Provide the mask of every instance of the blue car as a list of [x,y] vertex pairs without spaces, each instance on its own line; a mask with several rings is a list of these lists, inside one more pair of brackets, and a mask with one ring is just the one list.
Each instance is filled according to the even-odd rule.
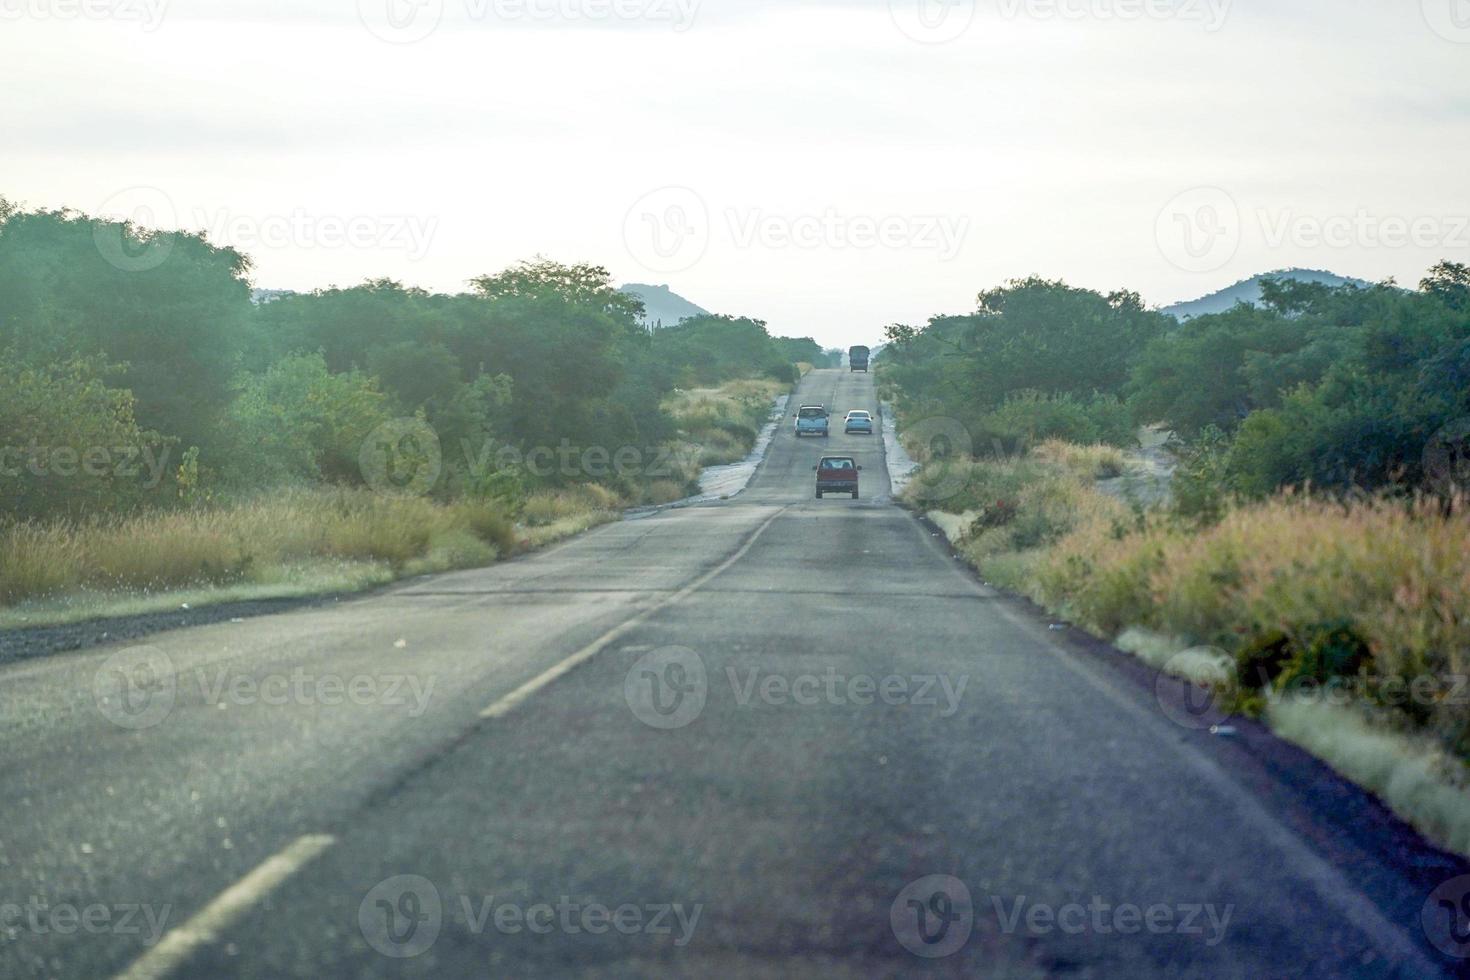
[[818,405],[806,405],[800,407],[795,417],[795,435],[799,437],[806,435],[816,435],[824,437],[829,436],[829,416],[825,407]]
[[874,426],[872,416],[868,411],[854,410],[848,412],[845,418],[844,433],[854,433],[873,434]]

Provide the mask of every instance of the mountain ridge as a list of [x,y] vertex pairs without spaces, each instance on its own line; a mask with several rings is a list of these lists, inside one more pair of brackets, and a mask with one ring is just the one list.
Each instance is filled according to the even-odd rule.
[[1335,287],[1346,285],[1369,289],[1373,284],[1361,279],[1341,276],[1328,271],[1300,268],[1289,268],[1259,274],[1199,298],[1162,307],[1160,312],[1172,315],[1182,321],[1208,314],[1226,312],[1240,302],[1258,305],[1262,297],[1261,282],[1267,278],[1288,279],[1301,282],[1318,282]]
[[618,287],[621,292],[636,297],[644,303],[645,313],[641,321],[644,326],[673,326],[687,318],[709,315],[709,311],[695,304],[671,290],[667,284],[657,285],[638,283],[628,283]]

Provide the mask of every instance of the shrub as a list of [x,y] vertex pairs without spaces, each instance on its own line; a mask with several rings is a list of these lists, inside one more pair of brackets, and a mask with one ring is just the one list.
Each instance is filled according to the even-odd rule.
[[288,480],[323,480],[362,483],[359,460],[365,438],[378,426],[391,418],[390,408],[375,379],[358,372],[330,373],[322,354],[288,355],[260,375],[241,375],[235,383],[237,395],[229,410],[230,428],[237,442],[221,465],[233,483],[245,486],[277,485]]
[[139,428],[133,417],[134,398],[130,392],[106,386],[100,363],[79,359],[39,368],[18,363],[13,353],[0,354],[0,460],[0,519],[25,520],[128,510],[150,498],[164,498],[174,485],[165,467],[173,442]]
[[1170,488],[1174,510],[1179,516],[1207,523],[1216,522],[1224,512],[1229,500],[1229,468],[1230,437],[1217,427],[1209,426],[1195,439],[1183,445],[1178,452],[1179,461]]
[[597,484],[587,484],[568,489],[539,491],[529,496],[522,509],[522,518],[527,525],[533,527],[547,526],[564,520],[613,511],[622,506],[622,500],[615,491]]
[[1156,517],[1145,521],[1141,527],[1120,510],[1111,514],[1099,512],[1098,518],[1086,521],[1046,552],[1033,572],[1034,594],[1047,605],[1065,609],[1068,615],[1105,636],[1113,636],[1130,626],[1154,627],[1158,620],[1152,582],[1178,532]]
[[1126,457],[1123,451],[1115,446],[1103,444],[1079,445],[1051,438],[1037,447],[1032,453],[1036,458],[1060,464],[1082,479],[1112,479],[1123,474],[1126,464]]
[[[1233,505],[1216,525],[1198,532],[1158,517],[1120,535],[1086,521],[1047,554],[1036,573],[1037,590],[1048,603],[1066,602],[1084,622],[1108,634],[1134,624],[1236,652],[1242,687],[1248,691],[1309,677],[1317,681],[1362,675],[1369,680],[1460,677],[1470,669],[1470,588],[1470,513],[1461,507],[1447,512],[1430,501],[1408,504],[1383,498],[1343,503],[1285,494],[1264,502]],[[1470,748],[1470,709],[1448,700],[1404,707],[1409,721],[1426,724],[1462,752]]]
[[515,553],[517,543],[513,522],[499,506],[487,500],[464,500],[453,505],[450,509],[455,519],[464,523],[477,539],[493,546],[501,558]]
[[343,494],[338,497],[324,529],[324,553],[334,557],[383,561],[398,569],[427,551],[436,516],[434,505],[421,498],[366,494]]
[[979,417],[973,437],[978,446],[1000,446],[1004,451],[1020,453],[1047,440],[1058,440],[1081,445],[1104,443],[1115,446],[1133,446],[1136,442],[1136,430],[1129,409],[1114,396],[1097,394],[1088,399],[1080,399],[1066,393],[1050,394],[1034,391],[1022,391],[1009,396],[1000,407]]

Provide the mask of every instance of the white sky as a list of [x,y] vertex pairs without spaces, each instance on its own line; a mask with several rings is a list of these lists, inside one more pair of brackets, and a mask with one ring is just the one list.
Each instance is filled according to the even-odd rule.
[[[774,332],[841,344],[878,339],[883,324],[972,309],[978,290],[1033,273],[1099,289],[1134,288],[1156,305],[1194,297],[1261,271],[1299,265],[1412,284],[1438,259],[1470,260],[1470,0],[735,0],[0,0],[0,194],[22,204],[130,214],[200,231],[252,255],[257,286],[303,289],[385,275],[441,291],[534,254],[606,264],[618,280],[664,283],[707,309],[766,318]],[[387,3],[398,4],[414,43],[388,43]]]

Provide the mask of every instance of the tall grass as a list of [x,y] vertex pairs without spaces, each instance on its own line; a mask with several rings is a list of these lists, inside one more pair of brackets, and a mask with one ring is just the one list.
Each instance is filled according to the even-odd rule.
[[[1461,683],[1470,672],[1470,503],[1363,498],[1341,501],[1288,493],[1266,501],[1225,504],[1216,521],[1204,524],[1161,509],[1141,513],[1092,487],[1126,465],[1113,449],[1048,441],[1021,458],[929,460],[905,491],[909,503],[933,513],[962,554],[990,581],[1029,595],[1045,606],[1132,650],[1149,662],[1233,688],[1239,710],[1263,713],[1276,730],[1381,797],[1400,815],[1441,844],[1470,855],[1470,692]],[[1383,696],[1426,682],[1426,695],[1408,700]],[[1325,688],[1350,695],[1330,701],[1300,697]]]
[[1007,552],[1027,551],[1047,546],[1082,526],[1130,525],[1135,520],[1127,506],[1090,490],[1092,475],[1106,447],[1068,447],[1065,453],[1060,443],[1047,443],[1045,451],[1039,449],[1026,457],[940,459],[926,464],[904,490],[903,499],[921,510],[963,515],[970,520],[963,537],[972,557],[984,557]]
[[535,492],[528,497],[521,508],[521,518],[528,526],[535,527],[550,525],[562,520],[590,513],[615,511],[623,507],[623,502],[612,490],[597,484],[586,484],[566,489]]
[[[1085,522],[1051,548],[1033,565],[1028,584],[1034,597],[1106,636],[1133,625],[1221,649],[1240,658],[1242,697],[1259,685],[1263,666],[1276,687],[1305,678],[1324,682],[1339,678],[1355,682],[1365,704],[1397,725],[1429,730],[1460,755],[1470,757],[1470,692],[1454,693],[1470,670],[1470,509],[1461,504],[1448,512],[1439,502],[1368,499],[1339,502],[1286,493],[1268,501],[1233,505],[1215,525],[1200,529],[1159,516],[1124,534],[1103,523]],[[1373,693],[1386,683],[1425,684],[1436,693],[1428,698],[1375,707]]]
[[[128,597],[258,585],[298,590],[316,582],[357,587],[406,575],[486,564],[523,548],[540,546],[613,519],[626,505],[667,503],[689,495],[697,485],[696,458],[707,464],[737,460],[749,452],[774,400],[787,386],[770,379],[732,381],[713,389],[677,392],[667,404],[684,436],[673,448],[669,475],[633,481],[617,490],[593,483],[535,491],[518,502],[519,526],[500,505],[471,497],[447,503],[416,497],[376,494],[364,490],[296,489],[239,502],[66,521],[0,524],[0,608],[29,621],[38,603],[80,604],[83,596],[135,611]],[[72,619],[74,608],[55,615]]]
[[1272,631],[1300,640],[1325,623],[1347,621],[1372,652],[1373,670],[1400,677],[1427,672],[1470,673],[1470,509],[1459,507],[1449,514],[1437,503],[1367,499],[1344,503],[1287,494],[1262,503],[1235,506],[1215,525],[1199,531],[1158,519],[1140,532],[1118,537],[1097,526],[1083,527],[1053,548],[1039,574],[1051,599],[1067,596],[1089,624],[1104,630],[1131,623],[1231,649]]
[[460,561],[488,562],[515,549],[514,525],[492,504],[468,500],[445,505],[420,498],[383,495],[360,491],[294,491],[237,504],[45,524],[23,523],[0,527],[0,603],[53,598],[75,591],[142,592],[280,579],[282,567],[313,560],[381,563],[398,572],[430,557],[438,549],[450,549]]
[[771,379],[742,379],[724,383],[718,387],[677,391],[664,400],[663,407],[675,421],[683,439],[700,447],[699,461],[702,466],[722,465],[739,461],[750,452],[770,414],[773,401],[788,389],[788,385]]
[[1159,511],[1142,514],[1091,487],[1118,462],[1109,447],[1080,447],[1049,441],[1022,458],[931,461],[904,492],[917,507],[959,514],[957,547],[991,580],[1018,590],[1105,637],[1136,627],[1240,656],[1242,677],[1268,659],[1273,681],[1311,677],[1320,681],[1349,672],[1371,693],[1377,681],[1427,679],[1446,697],[1396,708],[1396,723],[1431,730],[1461,755],[1470,754],[1470,691],[1451,697],[1459,678],[1470,674],[1470,506],[1373,498],[1336,501],[1295,494],[1230,506],[1216,523],[1203,527]]
[[1055,463],[1086,479],[1110,479],[1121,475],[1124,471],[1127,457],[1123,450],[1115,446],[1105,444],[1079,445],[1055,439],[1050,439],[1043,442],[1032,451],[1034,458]]

